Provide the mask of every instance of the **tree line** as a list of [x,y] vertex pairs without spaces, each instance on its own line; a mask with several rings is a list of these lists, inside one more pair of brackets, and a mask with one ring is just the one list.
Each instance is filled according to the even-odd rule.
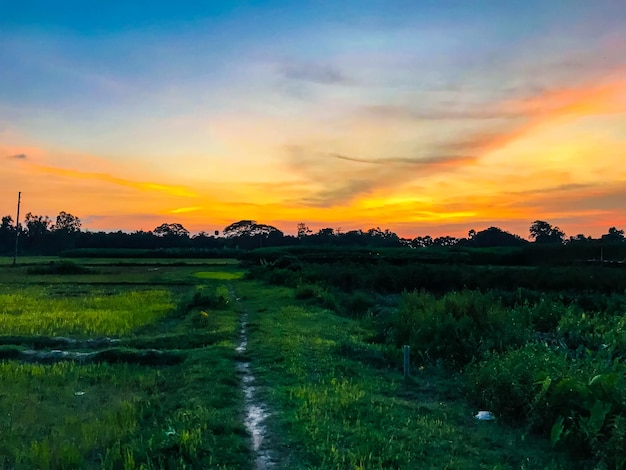
[[9,255],[13,250],[17,231],[20,254],[58,254],[65,250],[77,248],[154,249],[171,248],[204,249],[221,249],[226,248],[244,250],[266,247],[289,246],[297,245],[308,246],[328,245],[349,247],[400,248],[458,247],[479,248],[502,247],[521,247],[529,245],[580,245],[621,244],[625,242],[624,231],[611,226],[606,234],[597,239],[580,234],[568,238],[560,228],[545,221],[535,220],[529,228],[530,241],[494,226],[478,231],[471,229],[466,237],[458,238],[450,236],[403,238],[388,229],[375,228],[345,231],[338,228],[323,228],[315,232],[304,223],[298,223],[296,235],[287,235],[277,228],[251,220],[240,220],[229,225],[221,231],[203,232],[193,235],[180,223],[163,223],[151,231],[111,232],[83,230],[80,218],[62,210],[54,220],[47,216],[27,213],[23,222],[17,228],[12,217],[8,214],[0,219],[0,254]]

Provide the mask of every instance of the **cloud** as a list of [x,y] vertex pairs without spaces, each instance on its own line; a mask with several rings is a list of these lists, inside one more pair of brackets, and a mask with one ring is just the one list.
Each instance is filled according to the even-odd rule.
[[420,166],[424,165],[443,166],[453,166],[463,164],[476,163],[476,157],[466,156],[437,156],[408,158],[388,158],[368,159],[352,157],[339,154],[329,154],[329,156],[337,159],[359,163],[373,164],[378,165],[415,165]]
[[369,114],[375,117],[394,120],[424,120],[428,121],[451,120],[478,120],[509,119],[523,117],[526,116],[521,110],[506,110],[498,109],[492,105],[477,105],[477,107],[461,107],[447,106],[443,104],[437,105],[432,104],[426,105],[422,104],[419,108],[409,106],[389,105],[368,105],[363,107],[361,111],[365,114]]
[[294,80],[308,82],[325,85],[348,84],[352,81],[337,68],[328,64],[323,64],[307,62],[297,62],[293,61],[280,64],[278,70],[280,75],[290,80]]
[[[474,164],[476,159],[470,156],[443,155],[439,156],[423,152],[415,157],[387,157],[369,158],[353,157],[338,153],[318,151],[314,148],[299,146],[287,147],[289,161],[293,170],[297,172],[307,180],[308,191],[290,203],[316,207],[330,207],[348,204],[356,198],[396,186],[404,182],[443,172],[449,172],[461,166]],[[372,170],[371,165],[377,165],[376,171]]]
[[182,186],[164,184],[148,182],[140,182],[118,177],[105,173],[90,172],[61,168],[39,165],[32,165],[33,169],[41,173],[84,180],[96,180],[101,182],[110,183],[143,191],[149,191],[162,192],[172,196],[187,197],[196,197],[197,194]]
[[27,159],[27,155],[23,153],[18,153],[20,154],[10,155],[5,158],[8,159],[13,159],[22,160]]

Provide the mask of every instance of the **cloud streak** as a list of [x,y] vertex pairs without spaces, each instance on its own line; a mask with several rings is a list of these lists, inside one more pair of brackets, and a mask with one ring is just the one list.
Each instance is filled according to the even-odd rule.
[[329,64],[298,61],[290,61],[279,64],[278,69],[279,74],[286,79],[324,85],[346,85],[352,82],[340,69]]
[[197,197],[197,193],[183,186],[172,185],[150,182],[140,182],[118,177],[105,173],[92,172],[62,168],[34,164],[30,167],[35,171],[44,174],[65,177],[80,180],[92,180],[117,185],[142,191],[162,192],[172,196],[186,197],[191,198]]

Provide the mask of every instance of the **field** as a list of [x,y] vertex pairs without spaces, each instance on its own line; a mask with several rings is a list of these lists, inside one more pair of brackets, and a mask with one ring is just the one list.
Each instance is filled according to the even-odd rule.
[[[235,344],[239,323],[226,287],[219,281],[195,277],[193,273],[214,271],[220,276],[236,273],[231,263],[206,261],[194,266],[173,266],[171,260],[134,264],[126,260],[81,264],[93,271],[80,274],[53,272],[45,274],[53,259],[29,259],[27,264],[12,268],[5,264],[0,273],[0,354],[5,358],[0,367],[0,468],[48,469],[65,468],[246,468],[250,461],[249,439],[241,418],[243,400],[236,371]],[[68,357],[57,360],[61,350]]]
[[[256,468],[262,463],[269,468],[369,469],[460,468],[623,468],[626,419],[623,355],[626,351],[625,292],[610,290],[623,284],[623,271],[593,271],[600,288],[580,292],[575,288],[585,274],[576,270],[541,290],[508,284],[531,271],[477,266],[475,273],[489,273],[493,289],[456,289],[456,266],[385,265],[380,259],[370,266],[305,261],[292,257],[272,261],[248,259],[243,267],[236,260],[182,259],[29,258],[13,268],[6,259],[0,267],[0,468],[154,468]],[[411,375],[402,376],[402,345],[411,346]],[[497,419],[483,422],[474,418],[479,410],[490,410]],[[255,410],[264,410],[265,421],[255,418]]]

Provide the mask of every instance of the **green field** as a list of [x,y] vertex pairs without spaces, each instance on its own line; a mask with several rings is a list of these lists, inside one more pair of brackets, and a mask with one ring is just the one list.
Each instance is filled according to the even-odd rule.
[[[0,268],[0,353],[23,354],[34,349],[43,358],[53,349],[63,349],[73,353],[97,353],[98,362],[65,361],[52,363],[4,359],[0,367],[0,468],[34,469],[83,468],[129,469],[142,468],[248,468],[251,461],[249,439],[241,419],[243,400],[236,369],[235,342],[239,326],[238,314],[225,297],[229,290],[221,282],[193,277],[197,271],[228,273],[234,263],[208,261],[175,266],[168,260],[145,261],[134,266],[110,260],[106,263],[80,263],[96,270],[88,274],[34,274],[27,269],[33,266],[47,266],[58,259],[30,259],[14,268],[7,265]],[[104,337],[115,338],[115,342],[92,347],[89,341]],[[79,342],[58,344],[60,337]]]
[[[311,265],[288,258],[246,270],[233,260],[117,259],[27,259],[16,267],[0,264],[0,469],[256,468],[260,454],[245,423],[251,407],[263,407],[268,413],[263,429],[264,448],[277,469],[543,468],[623,468],[626,421],[623,358],[626,348],[623,293],[609,294],[494,289],[487,291],[445,289],[446,280],[456,272],[443,266],[421,268],[440,280],[433,292],[392,290],[405,284],[399,267],[393,283],[378,282],[391,268],[383,266]],[[410,345],[412,372],[407,379],[402,374],[402,345]],[[480,409],[494,412],[496,421],[479,421],[473,417]],[[413,283],[420,266],[407,266],[405,271]],[[573,282],[579,282],[581,272],[573,272]],[[241,350],[243,330],[247,347]]]

